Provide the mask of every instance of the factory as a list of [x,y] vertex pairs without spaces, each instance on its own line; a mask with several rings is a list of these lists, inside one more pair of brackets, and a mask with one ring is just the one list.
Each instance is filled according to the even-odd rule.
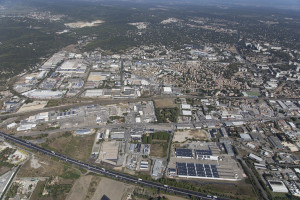
[[73,73],[78,74],[82,74],[86,72],[87,68],[87,66],[83,64],[83,60],[77,59],[73,60],[68,60],[64,62],[61,66],[56,69],[56,72],[63,74],[71,74]]

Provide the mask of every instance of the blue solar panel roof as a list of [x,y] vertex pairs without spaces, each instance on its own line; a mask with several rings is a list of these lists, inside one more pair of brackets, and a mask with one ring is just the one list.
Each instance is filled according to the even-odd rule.
[[177,175],[181,176],[200,177],[219,178],[219,174],[216,165],[210,165],[204,164],[206,165],[201,164],[189,163],[176,163],[177,173]]

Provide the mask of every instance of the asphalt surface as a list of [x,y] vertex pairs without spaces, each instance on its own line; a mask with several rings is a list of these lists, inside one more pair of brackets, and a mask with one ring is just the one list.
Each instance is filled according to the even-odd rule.
[[69,163],[83,168],[93,172],[99,174],[116,179],[122,181],[134,183],[164,191],[169,192],[167,193],[177,194],[189,197],[193,197],[199,199],[208,200],[215,199],[226,200],[230,200],[224,198],[213,196],[183,189],[171,186],[164,185],[159,183],[144,180],[121,173],[106,169],[102,168],[77,160],[71,158],[49,150],[45,149],[27,141],[17,138],[5,133],[0,132],[0,136],[7,140],[9,140],[23,146],[42,153],[49,156],[55,157],[61,160]]

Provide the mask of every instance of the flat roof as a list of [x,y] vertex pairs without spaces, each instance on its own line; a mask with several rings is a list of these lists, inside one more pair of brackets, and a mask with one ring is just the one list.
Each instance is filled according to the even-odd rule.
[[176,148],[175,153],[176,153],[176,157],[188,157],[192,158],[193,156],[193,154],[192,149],[188,149]]
[[220,178],[219,173],[217,169],[216,165],[204,164],[186,163],[182,163],[178,162],[176,163],[177,175],[180,176],[199,177],[216,178]]

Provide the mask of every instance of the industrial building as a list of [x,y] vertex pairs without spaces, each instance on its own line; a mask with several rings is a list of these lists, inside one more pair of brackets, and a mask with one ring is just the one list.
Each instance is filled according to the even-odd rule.
[[228,142],[224,142],[223,145],[227,154],[230,156],[234,156],[235,155],[231,144]]
[[149,162],[147,161],[141,161],[140,164],[140,170],[148,170],[149,168]]
[[98,97],[103,96],[103,89],[88,89],[90,90],[86,90],[85,95],[85,97]]
[[154,178],[158,178],[161,173],[162,169],[162,160],[155,160],[154,167],[153,165],[152,171],[152,175]]
[[263,160],[261,157],[257,156],[254,154],[250,153],[248,157],[258,162],[262,162]]
[[21,124],[17,129],[17,131],[24,131],[31,130],[31,129],[36,127],[36,124],[28,123],[30,124]]
[[179,177],[200,178],[213,178],[217,179],[220,178],[216,165],[203,164],[187,163],[181,163],[177,162],[176,164],[177,174]]
[[220,129],[218,130],[220,130],[220,134],[225,138],[228,138],[228,134],[227,130],[223,127]]
[[193,153],[192,149],[187,149],[177,148],[176,147],[175,152],[176,157],[181,158],[193,158]]
[[117,164],[119,150],[120,142],[118,141],[111,141],[107,142],[103,142],[101,148],[99,156],[99,161],[105,162],[110,164],[115,165]]
[[278,149],[283,149],[284,148],[282,144],[281,143],[281,142],[278,137],[274,136],[269,136],[268,139],[269,141],[273,146],[274,147]]
[[75,59],[77,60],[68,60],[64,62],[61,66],[56,69],[56,73],[57,72],[64,74],[74,73],[81,74],[86,72],[87,66],[84,65],[80,59]]
[[245,133],[241,134],[240,135],[241,139],[245,141],[251,141],[252,139],[250,135]]
[[163,87],[163,93],[166,94],[172,94],[172,88],[170,87]]
[[219,157],[218,156],[214,156],[211,150],[210,149],[208,150],[195,150],[195,156],[197,159],[204,160],[216,160],[214,161],[218,160]]
[[273,192],[275,192],[288,193],[288,190],[284,183],[282,181],[270,180],[268,182]]

